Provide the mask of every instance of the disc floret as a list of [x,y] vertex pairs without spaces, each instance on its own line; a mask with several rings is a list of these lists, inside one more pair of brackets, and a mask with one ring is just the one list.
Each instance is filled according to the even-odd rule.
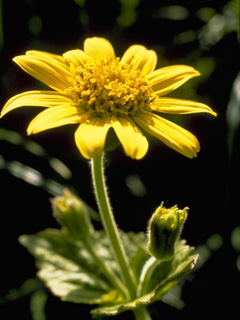
[[75,106],[85,110],[87,113],[99,115],[105,114],[112,115],[133,115],[139,111],[151,111],[150,105],[154,99],[154,94],[148,83],[148,81],[141,71],[127,64],[121,63],[119,58],[110,60],[94,61],[90,61],[85,64],[84,67],[80,66],[76,67],[73,71],[74,77],[71,82],[75,84],[69,87],[64,91],[68,94],[72,96]]

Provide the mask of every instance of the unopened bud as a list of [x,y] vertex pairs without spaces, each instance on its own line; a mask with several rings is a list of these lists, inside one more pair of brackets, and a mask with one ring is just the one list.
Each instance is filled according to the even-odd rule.
[[62,196],[55,197],[52,201],[53,212],[54,216],[58,222],[62,227],[66,228],[72,238],[84,241],[89,238],[92,226],[84,205],[80,200],[68,191],[65,191]]
[[179,238],[184,223],[187,217],[187,208],[180,210],[175,206],[169,209],[165,208],[162,203],[152,216],[149,222],[148,229],[148,250],[150,254],[158,259],[165,260],[171,259],[174,255],[175,245]]

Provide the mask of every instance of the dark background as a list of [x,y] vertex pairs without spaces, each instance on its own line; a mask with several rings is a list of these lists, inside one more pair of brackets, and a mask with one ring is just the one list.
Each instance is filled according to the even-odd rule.
[[[132,44],[142,44],[155,50],[158,55],[158,67],[176,64],[194,65],[203,75],[193,80],[172,94],[174,96],[206,103],[219,114],[217,118],[205,114],[168,117],[196,135],[201,145],[201,151],[196,159],[189,160],[150,137],[150,148],[144,159],[136,162],[125,156],[120,146],[106,156],[106,173],[112,204],[119,227],[126,231],[145,231],[147,222],[151,214],[163,200],[168,207],[177,204],[180,208],[187,206],[191,209],[182,235],[190,245],[202,248],[206,255],[206,261],[185,284],[182,295],[186,307],[180,311],[160,302],[150,308],[153,319],[171,319],[175,316],[182,316],[189,319],[195,316],[217,316],[227,311],[239,310],[239,246],[233,245],[232,233],[239,225],[239,134],[239,100],[229,106],[233,84],[239,71],[239,58],[238,1],[197,1],[109,0],[105,1],[81,0],[43,1],[31,0],[2,0],[0,23],[0,95],[1,107],[11,96],[24,91],[46,88],[42,84],[26,74],[12,62],[12,58],[30,49],[40,50],[60,54],[74,48],[82,48],[84,39],[93,36],[102,36],[110,40],[118,57]],[[1,214],[0,313],[1,319],[14,319],[16,311],[24,320],[32,319],[29,305],[30,295],[18,293],[25,280],[35,277],[34,260],[18,242],[18,236],[37,232],[49,227],[58,227],[52,216],[49,200],[53,194],[45,182],[52,179],[63,185],[70,186],[87,202],[96,209],[90,177],[89,164],[78,152],[73,137],[76,126],[62,127],[30,137],[26,137],[26,128],[31,119],[42,109],[21,108],[0,119],[0,148]],[[45,310],[47,319],[91,319],[88,306],[63,303],[49,293]],[[54,157],[60,160],[71,170],[71,175],[62,177],[49,164]],[[29,177],[29,166],[41,173],[45,180],[36,186]],[[38,144],[46,151],[38,156],[28,150],[29,140]],[[133,182],[145,187],[136,194],[130,190]],[[207,240],[217,234],[218,243],[209,247]],[[125,313],[115,319],[133,319],[131,313]],[[15,166],[20,167],[20,173],[16,173]],[[16,136],[11,131],[22,134]],[[237,116],[232,116],[237,109]]]

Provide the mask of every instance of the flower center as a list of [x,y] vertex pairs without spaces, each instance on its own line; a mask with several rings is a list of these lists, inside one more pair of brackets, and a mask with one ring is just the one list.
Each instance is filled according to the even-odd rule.
[[104,60],[97,62],[92,60],[86,63],[84,67],[79,66],[73,70],[74,78],[70,81],[75,84],[66,89],[66,94],[71,95],[75,106],[77,106],[89,113],[96,113],[96,115],[106,114],[131,115],[138,111],[150,111],[150,105],[154,99],[154,95],[152,90],[149,85],[147,80],[140,70],[138,70],[129,65],[120,62],[119,58],[112,60]]

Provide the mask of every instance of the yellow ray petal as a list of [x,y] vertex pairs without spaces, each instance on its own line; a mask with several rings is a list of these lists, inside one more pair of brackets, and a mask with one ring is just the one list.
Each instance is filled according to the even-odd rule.
[[94,38],[87,38],[84,43],[84,51],[88,56],[92,58],[96,61],[100,61],[106,59],[108,60],[116,58],[115,57],[115,55],[114,50],[110,42],[104,38],[92,37]]
[[71,50],[64,53],[63,56],[70,65],[71,63],[76,67],[80,66],[84,66],[85,63],[89,60],[89,56],[87,56],[85,52],[79,49],[74,49],[76,50]]
[[44,83],[50,87],[58,91],[63,92],[69,85],[69,81],[68,79],[72,76],[69,70],[62,63],[57,60],[59,59],[53,59],[51,53],[48,57],[47,52],[44,57],[36,55],[30,54],[18,56],[13,59],[21,68],[32,76]]
[[29,134],[33,134],[46,130],[69,124],[78,123],[81,121],[82,117],[80,108],[75,107],[71,106],[57,106],[55,107],[49,108],[43,111],[36,116],[30,123],[28,127],[27,132]]
[[178,152],[190,158],[196,157],[200,149],[198,141],[191,133],[177,125],[152,113],[140,113],[136,115],[135,114],[134,119],[138,125],[144,129],[147,132],[158,138],[168,146]]
[[147,74],[151,72],[155,69],[157,62],[157,56],[154,50],[147,50],[144,46],[138,45],[131,45],[126,51],[123,56],[121,60],[121,62],[131,65],[136,68],[141,70],[143,74]]
[[182,114],[199,113],[203,112],[212,114],[214,116],[218,115],[210,108],[210,107],[205,104],[193,101],[181,99],[171,98],[161,98],[154,100],[154,102],[151,106],[152,109],[156,111],[165,113]]
[[10,111],[17,108],[26,106],[49,107],[61,105],[69,105],[69,107],[72,103],[72,100],[67,96],[58,92],[52,91],[29,91],[14,96],[14,97],[10,98],[4,106],[1,113],[1,117],[3,116]]
[[30,50],[26,52],[26,55],[32,57],[48,60],[52,60],[53,63],[59,63],[63,66],[61,67],[67,68],[65,60],[63,57],[63,56],[46,52],[42,51],[34,50]]
[[112,126],[117,134],[118,138],[123,146],[125,153],[129,156],[135,159],[141,159],[146,153],[148,149],[148,142],[147,140],[140,130],[132,120],[128,117],[118,116],[119,117],[114,116],[111,118],[112,122]]
[[155,93],[159,95],[160,96],[165,95],[172,91],[176,89],[192,78],[200,75],[200,73],[193,68],[189,66],[181,65],[173,65],[175,66],[171,66],[158,69],[154,71],[146,76],[147,79],[150,80],[150,85]]
[[95,117],[89,118],[87,122],[82,123],[78,128],[75,133],[75,141],[78,148],[81,153],[84,157],[88,159],[93,158],[102,154],[104,147],[108,130],[110,129],[111,125],[109,117],[105,116],[106,117]]

